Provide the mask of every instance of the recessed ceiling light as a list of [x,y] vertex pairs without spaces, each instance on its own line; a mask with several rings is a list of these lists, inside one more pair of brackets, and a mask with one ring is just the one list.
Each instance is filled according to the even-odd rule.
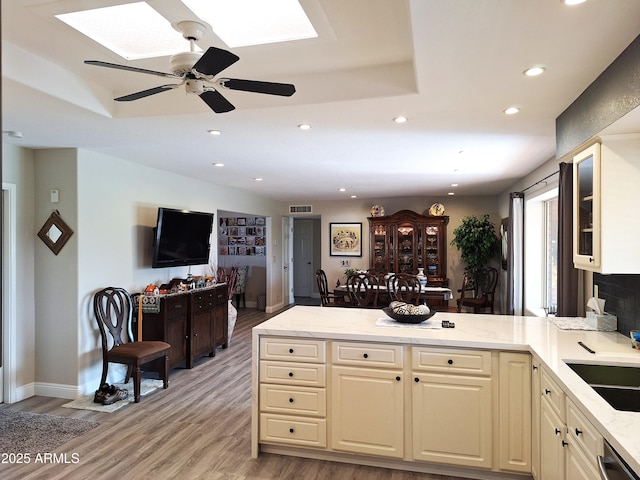
[[312,128],[311,125],[307,124],[302,124],[298,125],[298,128],[302,130],[310,130]]
[[503,112],[508,115],[512,115],[517,113],[521,110],[517,107],[510,107],[506,109]]
[[263,181],[263,178],[257,177],[253,179],[255,180],[253,181],[259,182]]
[[583,3],[584,3],[588,0],[562,0],[562,4],[563,3],[570,6],[577,5]]
[[209,23],[216,34],[228,47],[239,47],[313,38],[318,37],[317,33],[298,0],[278,0],[276,9],[273,2],[266,2],[262,0],[237,0],[233,1],[223,0],[181,0],[196,16]]
[[224,163],[221,163],[218,162],[211,164],[216,167],[223,167],[224,165]]
[[345,192],[347,190],[344,188],[339,188],[340,193],[341,192]]
[[538,76],[545,72],[545,67],[541,66],[536,66],[526,69],[523,73],[524,75],[529,77]]
[[402,116],[397,116],[399,117],[396,117],[392,120],[396,123],[406,123],[408,119],[406,117]]
[[354,199],[358,197],[355,195],[352,195],[349,197]]
[[459,185],[457,183],[453,183],[452,185],[451,183],[451,187],[456,187]]
[[208,130],[208,133],[212,135],[217,136],[221,135],[222,132],[219,130]]
[[453,192],[448,192],[449,197],[450,196],[454,196],[456,194]]

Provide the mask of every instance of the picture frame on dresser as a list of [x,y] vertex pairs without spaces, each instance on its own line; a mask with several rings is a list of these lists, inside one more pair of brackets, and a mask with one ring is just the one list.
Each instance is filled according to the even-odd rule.
[[341,256],[362,257],[362,223],[330,223],[330,256]]

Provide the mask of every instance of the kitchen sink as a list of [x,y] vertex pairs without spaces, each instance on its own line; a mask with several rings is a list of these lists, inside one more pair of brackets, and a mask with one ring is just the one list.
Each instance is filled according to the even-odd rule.
[[640,412],[640,367],[627,367],[610,365],[567,363],[570,368],[587,383],[606,401],[616,410],[636,412]]

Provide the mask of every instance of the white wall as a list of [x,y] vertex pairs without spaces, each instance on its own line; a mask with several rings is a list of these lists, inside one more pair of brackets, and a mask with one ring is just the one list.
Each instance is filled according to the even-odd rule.
[[[19,225],[18,240],[18,351],[19,370],[18,387],[23,390],[22,399],[35,394],[72,398],[79,394],[96,390],[101,371],[101,355],[97,328],[92,310],[92,294],[107,286],[121,286],[133,292],[139,291],[149,283],[164,283],[172,278],[186,276],[189,267],[158,269],[151,268],[151,233],[156,221],[157,207],[162,206],[212,212],[219,210],[250,211],[266,217],[269,238],[281,238],[280,203],[242,191],[216,186],[200,181],[83,150],[59,149],[33,151],[3,145],[3,173],[5,182],[17,184]],[[36,237],[36,233],[55,207],[75,233],[57,257]],[[273,310],[282,299],[281,284],[281,255],[275,248],[267,264],[267,303]],[[50,203],[50,189],[60,189],[60,203]],[[207,266],[190,267],[193,274],[206,273]],[[212,236],[212,245],[217,244],[217,229]]]

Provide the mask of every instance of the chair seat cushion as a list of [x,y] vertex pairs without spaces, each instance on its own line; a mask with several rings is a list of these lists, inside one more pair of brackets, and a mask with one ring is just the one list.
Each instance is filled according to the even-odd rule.
[[116,356],[122,358],[143,358],[153,354],[162,352],[167,349],[171,348],[170,344],[160,341],[142,341],[138,342],[131,342],[116,346],[109,350],[109,355]]

